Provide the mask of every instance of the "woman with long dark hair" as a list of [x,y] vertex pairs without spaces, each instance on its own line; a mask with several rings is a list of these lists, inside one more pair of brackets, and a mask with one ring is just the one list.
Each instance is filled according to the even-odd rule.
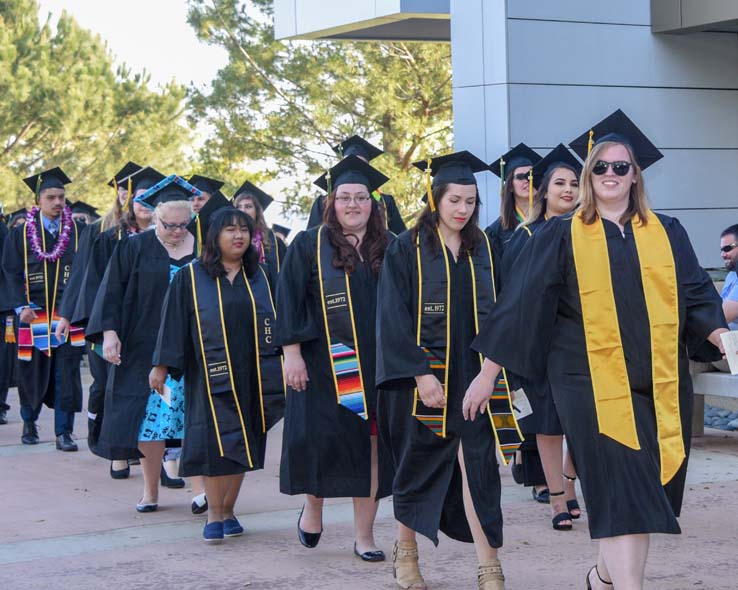
[[472,422],[488,401],[487,393],[502,366],[520,375],[548,378],[558,414],[582,484],[591,537],[599,540],[599,559],[587,576],[588,589],[642,590],[651,533],[681,533],[678,521],[686,474],[693,396],[687,358],[698,352],[704,360],[719,358],[720,333],[726,331],[721,301],[708,275],[699,265],[687,235],[678,220],[650,210],[641,171],[661,158],[662,154],[621,111],[617,111],[570,144],[577,153],[585,156],[577,213],[548,220],[528,241],[515,263],[526,272],[512,275],[473,345],[485,358],[481,371],[465,393],[463,415]]
[[494,261],[488,238],[478,227],[480,201],[474,173],[488,170],[487,164],[465,151],[414,164],[433,176],[426,204],[413,228],[399,236],[388,248],[380,278],[377,319],[377,383],[381,390],[379,400],[379,425],[382,438],[391,450],[396,472],[392,488],[395,516],[399,522],[393,557],[395,577],[399,587],[418,589],[426,587],[419,569],[416,532],[437,543],[439,529],[453,539],[474,544],[478,559],[478,586],[484,590],[499,590],[505,587],[497,550],[502,544],[501,484],[496,456],[497,441],[505,457],[514,452],[520,442],[507,390],[503,382],[496,388],[494,413],[471,425],[462,421],[460,404],[465,390],[480,367],[481,358],[468,348],[493,304],[495,295]]
[[390,235],[384,222],[383,209],[370,194],[388,179],[356,156],[348,156],[315,182],[329,194],[326,206],[326,222],[321,226],[298,234],[289,249],[281,272],[277,298],[277,343],[283,347],[285,380],[288,385],[279,489],[289,495],[306,494],[306,502],[298,522],[298,538],[305,547],[317,546],[322,530],[323,498],[352,496],[354,503],[355,527],[355,553],[366,561],[383,561],[385,557],[375,544],[373,530],[379,498],[388,495],[391,476],[387,471],[389,464],[376,441],[375,326],[377,279]]
[[203,476],[208,503],[208,519],[203,532],[204,541],[213,543],[242,534],[244,530],[233,513],[245,472],[263,468],[267,426],[262,390],[262,373],[257,365],[261,359],[261,348],[267,345],[269,332],[263,333],[274,322],[274,309],[267,275],[258,265],[258,253],[250,240],[255,225],[249,216],[229,205],[218,209],[210,218],[201,256],[176,275],[170,287],[162,309],[162,320],[153,359],[154,367],[149,376],[151,388],[163,394],[166,374],[185,375],[185,433],[180,464],[180,476]]

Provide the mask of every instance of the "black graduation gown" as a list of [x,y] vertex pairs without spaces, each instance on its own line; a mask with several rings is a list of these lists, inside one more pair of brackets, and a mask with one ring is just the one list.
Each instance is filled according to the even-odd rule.
[[[317,227],[297,235],[287,251],[277,290],[277,312],[275,344],[279,346],[300,343],[309,378],[306,391],[297,392],[288,387],[287,391],[280,472],[280,492],[292,495],[308,493],[320,497],[369,497],[371,490],[371,466],[370,423],[337,403],[323,320],[317,262]],[[375,329],[377,280],[365,262],[350,277],[356,333],[358,339],[368,416],[376,413],[375,362]],[[379,498],[389,495],[392,480],[391,460],[379,445]]]
[[[249,468],[244,452],[244,464],[220,456],[217,438],[208,396],[200,347],[189,267],[185,267],[175,275],[162,307],[162,320],[153,356],[153,365],[165,365],[176,379],[185,374],[185,433],[180,461],[180,476],[187,477],[200,475],[209,476],[230,475],[263,468],[266,436],[263,432],[256,367],[253,320],[251,300],[242,273],[237,274],[232,285],[227,278],[221,279],[223,317],[227,332],[233,376],[239,401],[244,417],[252,459],[253,468]],[[217,300],[211,303],[218,306]]]
[[380,436],[391,451],[396,469],[392,489],[395,517],[400,522],[438,544],[438,529],[451,538],[465,542],[473,541],[463,505],[461,474],[457,457],[459,445],[462,441],[469,483],[476,511],[490,544],[494,547],[502,546],[502,515],[500,507],[501,486],[496,453],[495,437],[488,415],[480,416],[474,421],[464,421],[461,408],[466,389],[480,368],[479,356],[469,348],[475,334],[472,285],[468,256],[462,256],[457,263],[449,251],[451,290],[451,358],[447,359],[449,370],[446,439],[439,437],[412,415],[415,376],[432,373],[425,354],[416,344],[418,275],[413,231],[400,234],[388,247],[379,281],[377,321],[377,385],[380,389],[378,405],[378,423]]
[[504,229],[502,226],[502,218],[498,217],[493,223],[484,230],[490,240],[493,250],[501,255],[504,254],[505,248],[512,237],[519,223],[516,217],[516,224],[515,228],[509,229]]
[[[554,400],[582,486],[592,539],[643,533],[680,533],[677,517],[681,509],[687,462],[666,486],[661,485],[652,382],[651,353],[648,319],[636,247],[630,223],[626,224],[624,237],[616,224],[604,220],[616,306],[641,450],[633,450],[599,433],[587,356],[579,293],[570,237],[571,219],[571,215],[549,220],[526,244],[516,262],[519,271],[507,281],[499,299],[473,346],[487,357],[519,374],[529,376],[548,376]],[[725,326],[720,298],[706,272],[699,266],[685,230],[676,219],[659,215],[670,242],[675,262],[678,285],[680,328],[679,349],[680,407],[685,450],[689,454],[693,393],[688,367],[687,349],[692,350],[701,345],[713,330]]]
[[[387,222],[389,230],[396,235],[398,235],[407,229],[393,196],[388,194],[381,194],[386,207]],[[323,221],[323,207],[324,195],[319,195],[314,201],[311,209],[307,225],[308,229],[319,226]]]
[[104,414],[98,449],[99,455],[112,460],[122,460],[141,456],[137,448],[140,424],[144,416],[150,391],[148,377],[152,364],[152,357],[160,324],[162,304],[169,285],[170,260],[167,251],[159,242],[154,231],[147,231],[120,241],[112,255],[96,297],[85,335],[89,341],[102,345],[104,330],[115,330],[121,342],[121,365],[109,365],[104,406]]
[[59,306],[59,315],[67,319],[71,322],[75,307],[79,297],[88,263],[90,258],[92,245],[99,231],[101,220],[97,220],[94,224],[84,226],[79,239],[79,246],[71,268],[65,291]]
[[[82,392],[80,370],[80,363],[85,347],[75,347],[68,343],[52,350],[49,357],[34,347],[30,361],[18,361],[16,365],[20,404],[36,408],[42,403],[54,408],[55,388],[55,370],[61,376],[63,384],[59,410],[66,412],[79,412],[82,408]],[[0,307],[11,312],[16,308],[26,305],[24,253],[24,226],[19,226],[11,230],[4,246],[2,263],[4,277],[3,302]],[[64,294],[84,226],[74,221],[67,248],[59,261],[47,265],[49,283],[49,302],[54,298],[54,278],[59,265],[58,283],[56,292],[57,312]],[[45,280],[31,282],[30,301],[42,308],[45,304]],[[30,275],[43,275],[44,263],[37,260],[31,249],[30,237],[27,239],[28,271]],[[53,249],[56,239],[44,228],[47,253]],[[42,223],[37,213],[36,219],[37,227],[42,228]],[[18,322],[16,317],[15,328],[17,340]]]
[[[15,360],[15,346],[11,343],[6,343],[5,338],[5,327],[6,317],[12,321],[14,312],[5,312],[0,310],[0,329],[2,332],[0,335],[0,410],[10,409],[6,402],[8,388],[14,385],[13,379]],[[2,254],[5,241],[8,237],[9,231],[4,221],[0,221],[0,262],[2,259]],[[4,277],[0,266],[0,294],[4,288]]]
[[286,245],[276,237],[275,233],[271,230],[267,230],[266,234],[263,239],[267,241],[269,246],[264,248],[265,259],[264,264],[271,285],[277,285],[279,274],[286,252]]

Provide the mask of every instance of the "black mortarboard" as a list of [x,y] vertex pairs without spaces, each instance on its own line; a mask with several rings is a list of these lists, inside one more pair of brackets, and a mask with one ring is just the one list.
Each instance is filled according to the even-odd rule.
[[247,180],[241,186],[234,194],[234,199],[243,194],[248,195],[258,200],[261,206],[262,210],[266,210],[268,206],[275,200],[269,195],[254,185],[254,184]]
[[99,219],[101,215],[97,214],[97,210],[98,209],[82,201],[78,200],[78,201],[72,203],[70,206],[72,213],[81,213],[86,214],[93,220]]
[[[190,222],[187,227],[188,231],[194,235],[197,239],[201,240],[206,237],[210,218],[216,211],[224,207],[233,207],[231,201],[220,192],[216,190],[198,213]],[[200,233],[198,236],[198,223],[200,227]]]
[[517,168],[525,166],[533,166],[541,160],[541,156],[527,145],[522,142],[517,145],[490,164],[490,171],[503,180],[513,171]]
[[221,181],[204,176],[195,174],[191,176],[188,180],[189,183],[197,188],[201,191],[206,192],[211,195],[214,195],[216,191],[223,187],[225,183]]
[[291,230],[291,228],[278,224],[272,224],[272,230],[275,232],[281,233],[285,238],[290,234]]
[[385,152],[373,145],[358,135],[354,135],[332,148],[334,152],[342,158],[352,155],[360,156],[370,161]]
[[129,160],[114,176],[107,184],[111,187],[115,187],[116,184],[120,185],[122,181],[143,168],[141,166]]
[[552,151],[533,166],[533,185],[535,189],[538,189],[544,176],[550,171],[564,164],[574,169],[577,176],[581,173],[582,165],[576,156],[575,157],[565,145],[560,143]]
[[21,217],[25,218],[28,214],[28,210],[25,208],[21,208],[11,213],[8,217],[8,225],[12,225],[16,218]]
[[595,125],[591,129],[570,142],[570,146],[582,159],[586,159],[592,146],[605,141],[613,141],[630,146],[633,151],[639,167],[644,170],[654,163],[661,159],[663,155],[656,147],[622,110],[619,109]]
[[177,175],[170,175],[159,182],[155,184],[144,193],[135,199],[135,200],[144,204],[150,208],[154,209],[158,204],[171,201],[190,200],[193,196],[201,194],[199,190]]
[[[486,163],[475,156],[468,151],[464,150],[430,159],[430,173],[433,178],[432,186],[451,183],[466,185],[476,184],[476,179],[473,173],[488,171],[489,167]],[[412,164],[421,170],[425,171],[428,166],[427,161],[420,161]]]
[[59,167],[50,169],[23,179],[23,181],[31,190],[36,196],[42,190],[49,188],[59,188],[63,189],[65,185],[72,182]]
[[130,177],[132,187],[131,191],[134,195],[137,190],[147,190],[159,182],[160,182],[166,178],[166,176],[149,165],[135,172],[129,177],[122,179],[125,184]]
[[367,187],[370,193],[376,190],[390,179],[354,154],[344,158],[327,172],[314,181],[314,184],[327,192],[330,192],[343,184],[361,184]]

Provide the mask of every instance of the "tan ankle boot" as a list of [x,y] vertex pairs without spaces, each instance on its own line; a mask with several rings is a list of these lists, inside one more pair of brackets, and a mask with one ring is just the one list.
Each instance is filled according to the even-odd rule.
[[505,580],[499,560],[494,560],[478,566],[478,586],[479,590],[504,590],[504,580]]
[[397,583],[402,589],[422,590],[426,590],[427,587],[421,574],[418,563],[418,554],[417,543],[414,541],[396,541],[393,548],[393,573]]

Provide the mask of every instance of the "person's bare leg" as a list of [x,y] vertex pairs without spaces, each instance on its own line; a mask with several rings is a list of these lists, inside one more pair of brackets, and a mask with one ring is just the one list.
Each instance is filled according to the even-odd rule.
[[414,530],[410,528],[399,522],[397,522],[397,540],[401,542],[416,542],[416,534]]
[[458,453],[458,459],[462,475],[463,501],[465,512],[471,531],[474,544],[478,559],[480,565],[492,562],[497,561],[498,552],[496,548],[490,546],[476,512],[470,490],[463,455],[463,448],[460,442]]
[[113,470],[117,471],[121,471],[126,469],[129,465],[127,460],[113,460],[111,465]]
[[235,518],[234,511],[236,502],[238,498],[244,477],[244,473],[235,475],[228,476],[228,487],[224,496],[223,511],[224,519]]
[[[577,500],[576,486],[576,482],[568,478],[577,478],[577,473],[573,463],[569,449],[567,447],[564,452],[564,461],[563,465],[564,485],[565,497],[566,501]],[[581,515],[581,509],[575,509],[571,511],[572,516],[576,516]]]
[[[643,583],[650,542],[650,536],[645,534],[612,537],[600,540],[600,552],[598,560],[597,572],[590,573],[590,580],[593,590],[611,590],[614,586],[619,590],[643,590]],[[602,582],[599,578],[606,582],[610,581],[612,586]]]
[[[564,491],[564,481],[562,468],[563,462],[563,436],[557,435],[549,435],[537,434],[536,437],[537,444],[546,479],[550,492],[554,494]],[[561,513],[567,512],[565,495],[550,496],[551,513],[553,517]],[[560,522],[559,525],[571,525],[572,521],[567,519]]]
[[301,530],[307,533],[320,533],[322,530],[322,515],[324,499],[306,493],[306,500],[305,505],[299,526]]
[[203,476],[194,476],[190,478],[193,497],[201,494],[205,492]]
[[143,474],[144,484],[144,490],[142,498],[140,502],[143,504],[154,504],[158,503],[159,484],[162,461],[165,451],[165,441],[139,441],[139,450],[145,456],[140,459]]
[[230,476],[218,476],[216,477],[203,477],[205,492],[208,498],[208,512],[207,523],[218,522],[222,522],[224,518],[224,501],[230,485]]
[[378,487],[378,460],[377,437],[371,435],[371,484],[369,497],[357,497],[353,498],[356,549],[360,553],[378,550],[373,535],[373,528],[379,504],[375,499]]

